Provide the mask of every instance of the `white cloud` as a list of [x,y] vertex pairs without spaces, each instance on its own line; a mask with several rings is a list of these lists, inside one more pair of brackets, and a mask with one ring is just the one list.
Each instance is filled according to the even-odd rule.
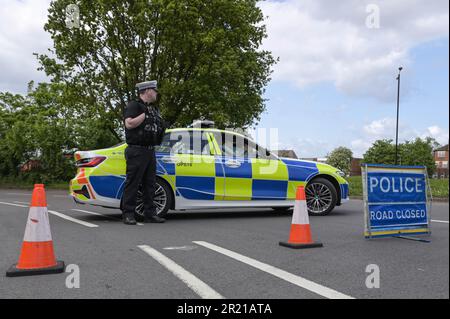
[[[274,80],[293,82],[300,87],[323,82],[331,82],[341,91],[354,96],[372,96],[387,102],[395,99],[395,77],[397,68],[400,64],[406,66],[405,71],[409,73],[411,61],[409,55],[411,48],[427,41],[448,35],[449,2],[445,0],[350,0],[342,1],[320,0],[288,0],[284,1],[262,1],[259,5],[268,18],[265,22],[269,36],[264,42],[264,47],[280,57],[280,62],[275,67]],[[45,53],[47,48],[52,47],[50,36],[42,29],[47,19],[47,9],[51,0],[3,0],[0,17],[0,91],[25,92],[28,80],[42,81],[46,79],[44,73],[36,71],[38,65],[32,53],[36,52]],[[376,3],[380,8],[380,29],[370,29],[365,26],[367,16],[366,5]],[[408,93],[407,81],[402,91]]]
[[[376,140],[383,139],[395,139],[396,122],[395,118],[384,118],[379,120],[375,120],[368,124],[362,127],[362,133],[360,138],[351,141],[350,145],[356,157],[361,157]],[[412,140],[418,137],[422,138],[431,137],[433,138],[442,145],[448,143],[449,135],[448,131],[436,125],[428,127],[425,131],[421,131],[415,130],[401,122],[399,124],[399,144],[407,140]]]
[[[397,121],[393,118],[385,118],[383,119],[374,121],[369,124],[364,126],[363,129],[364,133],[372,138],[378,139],[382,139],[386,138],[391,137],[393,136],[393,132],[395,132],[396,122]],[[401,129],[403,128],[398,128]]]
[[50,37],[43,29],[44,25],[47,20],[47,9],[51,0],[25,0],[21,1],[13,0],[2,0],[0,16],[0,91],[10,91],[16,93],[22,93],[26,92],[27,84],[30,80],[40,81],[44,81],[46,77],[44,72],[37,71],[38,64],[32,52],[46,53],[48,48],[52,48],[52,43]]
[[[411,64],[409,53],[413,47],[437,38],[448,36],[449,2],[445,0],[428,1],[424,0],[353,0],[341,1],[319,0],[289,0],[281,2],[266,1],[259,4],[264,14],[269,17],[266,21],[268,36],[264,43],[265,48],[272,51],[281,60],[275,67],[274,80],[291,82],[301,87],[326,81],[334,83],[338,90],[354,96],[371,96],[383,101],[391,101],[395,99],[396,93],[394,82],[398,66],[405,66],[405,72],[409,72]],[[373,3],[380,7],[380,29],[367,29],[366,22],[367,14],[366,6]],[[408,85],[403,91],[408,93]]]
[[432,126],[427,128],[426,132],[423,133],[419,136],[422,138],[431,137],[435,138],[438,143],[442,145],[444,145],[449,143],[449,134],[448,130],[446,130],[438,126]]
[[326,141],[314,139],[306,138],[298,138],[296,139],[292,139],[285,143],[281,141],[280,145],[279,150],[294,150],[296,154],[299,158],[321,158],[326,157],[327,154],[334,149],[334,146],[330,143]]
[[[369,149],[376,140],[385,139],[390,139],[395,141],[396,127],[396,118],[385,117],[387,118],[378,119],[364,125],[358,129],[359,133],[358,138],[347,141],[343,140],[337,143],[334,141],[327,141],[315,138],[299,137],[291,138],[284,136],[276,129],[265,130],[264,128],[259,128],[256,135],[253,131],[249,133],[255,140],[259,144],[272,150],[294,150],[299,158],[323,158],[334,149],[339,146],[349,147],[353,152],[354,157],[362,157],[365,152]],[[446,130],[436,125],[431,126],[424,130],[417,130],[400,121],[399,126],[399,144],[407,141],[411,141],[419,137],[423,139],[430,137],[434,138],[439,144],[443,145],[448,143],[449,137],[448,129]]]
[[360,158],[366,151],[366,150],[370,148],[373,142],[373,141],[366,140],[362,139],[356,139],[351,142],[351,150],[353,151],[354,155],[354,157],[356,157]]

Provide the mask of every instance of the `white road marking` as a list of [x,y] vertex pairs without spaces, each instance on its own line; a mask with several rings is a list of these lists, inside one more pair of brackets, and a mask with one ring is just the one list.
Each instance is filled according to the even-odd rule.
[[75,223],[77,223],[90,228],[98,227],[98,225],[83,221],[76,219],[58,212],[52,210],[48,210],[48,213],[52,214],[59,217]]
[[4,202],[0,202],[0,204],[8,205],[12,206],[23,207],[28,208],[28,204],[27,206],[21,204],[17,204]]
[[[122,219],[117,217],[114,217],[110,216],[95,212],[84,210],[77,209],[73,209],[71,210],[81,212],[93,215],[101,216],[107,218],[120,221]],[[139,223],[137,223],[137,225],[142,226],[145,224]]]
[[224,297],[218,293],[205,283],[194,275],[183,268],[167,257],[156,250],[147,245],[140,245],[136,246],[152,257],[159,263],[166,268],[182,281],[192,290],[202,298],[205,299],[224,299]]
[[[98,227],[98,225],[97,225],[79,220],[63,214],[52,210],[48,210],[48,213],[59,217],[85,226],[93,228],[94,227]],[[30,206],[26,205],[4,202],[0,202],[0,204],[4,204],[7,205],[20,207],[29,208],[29,207]]]
[[[98,227],[98,225],[82,221],[79,220],[63,214],[55,211],[50,211],[49,209],[49,213],[57,216],[70,221],[81,224],[82,225],[93,228],[94,227]],[[14,203],[0,202],[0,204],[10,205],[12,206],[23,207],[28,208],[29,207],[28,203],[18,201],[14,201]],[[120,218],[116,218],[98,213],[89,211],[76,209],[72,209],[72,210],[94,215],[103,216],[103,217],[118,220],[120,220]],[[139,223],[137,223],[137,225],[142,226],[145,224]],[[22,204],[26,204],[26,206],[24,205]]]
[[180,250],[187,251],[192,250],[198,248],[195,246],[179,246],[177,247],[166,247],[162,249],[167,250]]
[[441,223],[447,223],[448,225],[449,221],[437,220],[431,220],[432,222]]
[[15,203],[28,205],[27,206],[30,204],[26,202],[17,201],[13,201]]
[[296,275],[290,273],[283,270],[237,253],[204,241],[194,241],[192,242],[222,254],[246,264],[284,280],[305,289],[322,296],[331,299],[355,299],[352,297],[341,293],[337,291],[321,285]]

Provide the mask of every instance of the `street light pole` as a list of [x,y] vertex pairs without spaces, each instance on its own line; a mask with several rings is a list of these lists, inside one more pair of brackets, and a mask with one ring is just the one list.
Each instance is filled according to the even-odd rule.
[[395,165],[398,165],[398,136],[399,118],[399,111],[400,93],[400,76],[401,78],[400,72],[401,72],[403,68],[401,67],[399,67],[399,71],[397,79],[398,83],[397,102],[397,111],[396,130],[396,136],[395,155]]

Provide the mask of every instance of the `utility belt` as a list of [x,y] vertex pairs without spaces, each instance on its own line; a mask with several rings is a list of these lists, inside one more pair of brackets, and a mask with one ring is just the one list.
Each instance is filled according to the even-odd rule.
[[128,144],[128,147],[138,148],[152,150],[154,149],[154,146],[152,145],[147,146],[135,144]]

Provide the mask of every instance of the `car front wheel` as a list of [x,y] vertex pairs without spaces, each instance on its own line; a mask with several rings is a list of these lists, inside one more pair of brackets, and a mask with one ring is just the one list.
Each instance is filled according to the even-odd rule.
[[337,192],[335,186],[331,182],[326,179],[322,178],[316,178],[307,184],[305,191],[308,210],[310,215],[315,215],[322,216],[327,215],[333,210],[336,205],[338,199]]

